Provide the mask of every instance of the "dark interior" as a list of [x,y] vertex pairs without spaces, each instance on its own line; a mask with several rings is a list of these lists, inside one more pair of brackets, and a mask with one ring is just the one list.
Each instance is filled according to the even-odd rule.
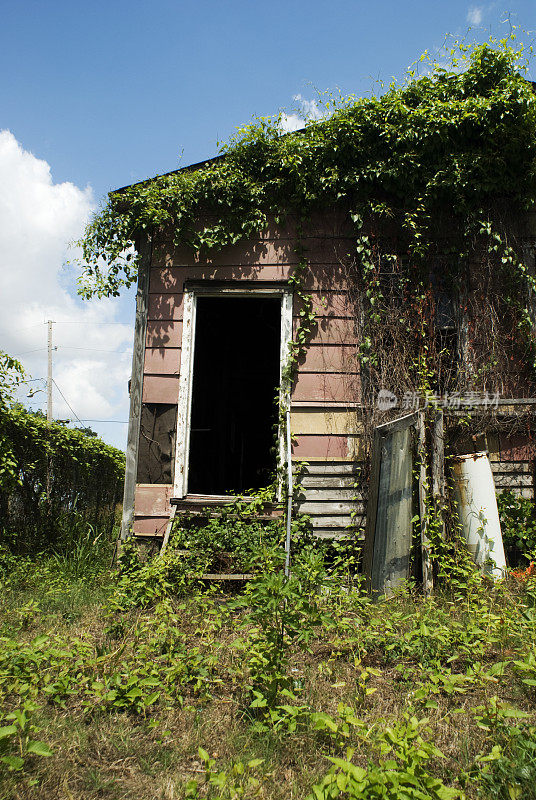
[[196,321],[188,482],[188,493],[218,495],[241,493],[268,485],[273,478],[276,465],[275,441],[274,437],[277,415],[276,391],[279,384],[280,364],[281,301],[277,298],[224,297],[198,297]]

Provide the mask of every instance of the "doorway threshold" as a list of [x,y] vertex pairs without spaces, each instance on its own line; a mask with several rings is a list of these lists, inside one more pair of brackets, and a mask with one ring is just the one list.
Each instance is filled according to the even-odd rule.
[[[239,500],[244,503],[248,504],[253,502],[253,498],[236,496],[189,494],[182,498],[172,497],[170,500],[170,505],[176,508],[177,513],[206,514],[208,509],[212,510],[212,513],[216,513],[217,509],[230,505]],[[261,520],[270,520],[283,516],[283,506],[279,503],[266,503],[263,507],[263,512],[252,512],[251,517]]]

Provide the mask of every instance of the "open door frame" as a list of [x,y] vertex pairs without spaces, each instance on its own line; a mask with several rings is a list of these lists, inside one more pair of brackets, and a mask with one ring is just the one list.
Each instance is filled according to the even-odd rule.
[[[271,297],[280,298],[281,302],[280,367],[280,405],[285,412],[290,402],[290,387],[282,385],[283,369],[289,353],[289,345],[292,339],[292,292],[288,285],[262,283],[232,286],[226,285],[216,287],[212,281],[210,284],[185,284],[183,321],[177,426],[174,480],[174,498],[185,498],[188,493],[188,477],[193,374],[194,362],[197,300],[199,296],[216,298],[231,295],[235,297]],[[285,441],[284,430],[279,430],[279,451],[282,464],[285,456]]]

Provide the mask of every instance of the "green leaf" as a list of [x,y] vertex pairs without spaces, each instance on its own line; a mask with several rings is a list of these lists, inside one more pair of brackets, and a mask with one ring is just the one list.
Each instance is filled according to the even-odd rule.
[[28,741],[26,748],[26,752],[45,757],[49,757],[53,755],[53,752],[47,744],[41,741]]
[[24,764],[24,759],[20,757],[16,756],[4,756],[0,758],[0,762],[5,763],[10,771],[19,771],[23,768]]
[[15,735],[17,734],[17,726],[13,725],[6,726],[0,727],[0,739]]
[[207,763],[211,760],[207,751],[200,747],[199,746],[198,751],[199,756],[203,762]]

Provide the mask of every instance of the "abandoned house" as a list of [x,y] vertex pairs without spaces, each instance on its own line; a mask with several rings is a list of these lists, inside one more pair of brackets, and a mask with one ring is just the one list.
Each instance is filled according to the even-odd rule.
[[[176,249],[164,236],[147,250],[145,273],[140,273],[137,320],[137,378],[133,375],[131,390],[131,420],[136,436],[131,478],[136,477],[132,529],[137,536],[161,536],[169,518],[171,498],[184,500],[184,509],[199,506],[268,485],[274,477],[278,455],[273,438],[279,422],[278,393],[291,339],[300,319],[300,300],[294,296],[291,278],[299,264],[290,223],[284,230],[274,225],[258,238],[232,246],[204,259],[186,248]],[[308,264],[301,277],[314,305],[314,331],[299,362],[290,393],[293,459],[308,462],[298,511],[309,514],[317,536],[341,534],[356,523],[351,512],[364,510],[355,500],[355,473],[361,444],[356,412],[360,401],[356,346],[355,313],[338,266],[338,258],[352,247],[351,237],[338,216],[319,217],[302,243],[308,248]],[[285,432],[280,430],[282,451]]]
[[[363,536],[371,446],[375,426],[435,401],[444,413],[447,444],[455,454],[488,451],[497,488],[510,487],[523,496],[533,498],[536,449],[533,440],[534,382],[522,365],[533,344],[519,333],[518,306],[509,302],[509,284],[501,270],[513,251],[524,260],[519,275],[534,274],[535,215],[511,198],[526,178],[532,150],[523,163],[504,162],[515,125],[490,137],[487,117],[479,130],[451,126],[436,169],[434,204],[423,214],[431,243],[426,260],[419,254],[416,216],[426,191],[410,186],[413,174],[400,172],[395,185],[391,174],[396,158],[403,164],[407,151],[403,119],[376,160],[380,185],[374,177],[343,191],[340,162],[329,167],[329,140],[338,154],[344,136],[357,138],[346,154],[348,174],[366,171],[363,123],[350,135],[347,122],[368,109],[361,103],[355,112],[343,110],[339,127],[336,116],[290,135],[282,145],[260,137],[241,150],[139,184],[163,210],[176,181],[221,179],[227,158],[245,174],[258,157],[256,147],[297,149],[318,141],[324,158],[321,181],[336,186],[299,210],[297,198],[276,214],[273,202],[257,225],[216,247],[198,246],[178,235],[172,214],[165,213],[151,226],[139,227],[134,236],[139,255],[137,303],[122,537],[162,538],[173,506],[180,512],[227,502],[229,498],[269,484],[286,455],[284,413],[290,409],[291,459],[300,476],[293,511],[308,515],[317,537]],[[485,219],[499,220],[505,249],[490,246],[495,230],[480,221],[469,230],[469,205],[477,193],[471,186],[465,196],[456,182],[457,202],[468,206],[459,215],[437,175],[457,172],[450,157],[463,151],[465,169],[484,163],[492,176],[472,205],[495,211]],[[234,221],[232,199],[208,200],[193,217],[197,237],[217,235],[226,218]],[[121,209],[136,201],[137,185],[115,192],[112,201]],[[474,247],[461,263],[461,229]],[[487,99],[499,78],[474,90]],[[513,81],[518,80],[509,65],[493,65]],[[456,74],[451,80],[469,82],[471,66],[465,75]],[[370,134],[380,141],[388,122]],[[419,172],[423,187],[434,182]],[[296,361],[289,376],[289,352]],[[527,289],[529,313],[534,300]],[[275,201],[285,203],[284,189]]]
[[[277,396],[291,338],[300,320],[301,300],[294,296],[291,279],[299,264],[290,222],[284,230],[274,225],[260,237],[228,247],[205,258],[186,248],[177,248],[163,235],[146,247],[139,281],[134,366],[131,390],[131,434],[126,488],[133,493],[126,521],[137,537],[161,537],[169,519],[171,499],[181,500],[184,510],[202,506],[269,484],[277,466],[273,435],[278,423]],[[300,245],[307,251],[307,266],[300,270],[302,284],[311,298],[314,320],[290,390],[292,457],[295,462],[305,462],[296,512],[308,514],[317,536],[341,536],[364,528],[365,499],[356,487],[364,444],[363,409],[358,352],[358,310],[343,267],[356,242],[341,216],[331,213],[311,220],[307,235],[300,235]],[[474,446],[490,451],[497,487],[514,486],[525,496],[533,496],[535,450],[530,432],[516,430],[503,434],[488,433],[485,441]],[[514,414],[516,405],[530,408],[533,399],[499,397],[497,413]],[[413,410],[405,396],[398,401],[398,414]],[[389,418],[389,410],[375,409],[377,422]],[[284,450],[284,430],[280,430],[280,446]],[[496,403],[490,394],[489,408]]]

